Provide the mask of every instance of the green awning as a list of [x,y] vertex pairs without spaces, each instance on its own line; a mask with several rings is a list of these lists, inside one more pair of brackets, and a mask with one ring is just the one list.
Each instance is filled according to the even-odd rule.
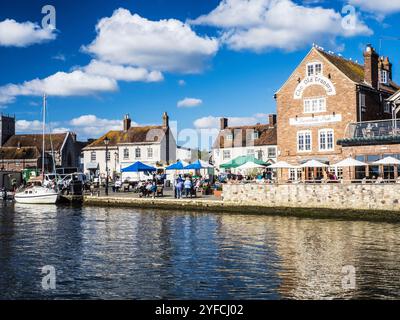
[[268,163],[258,159],[253,156],[240,156],[224,164],[220,165],[220,168],[229,169],[236,168],[248,162],[252,162],[258,164],[267,166],[271,164]]

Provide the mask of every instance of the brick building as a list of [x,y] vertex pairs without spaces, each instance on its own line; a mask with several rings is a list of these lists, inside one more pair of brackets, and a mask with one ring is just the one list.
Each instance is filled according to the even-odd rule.
[[[369,44],[364,51],[364,65],[362,65],[314,46],[275,95],[277,107],[278,143],[278,160],[284,160],[294,165],[298,165],[312,159],[318,160],[327,164],[333,164],[345,158],[342,145],[337,144],[337,141],[345,138],[348,131],[349,124],[367,121],[387,119],[392,118],[392,110],[386,100],[396,92],[400,87],[392,81],[392,65],[388,57],[380,57]],[[311,171],[306,171],[307,179],[312,177]],[[297,173],[292,169],[292,178],[296,178]]]
[[[15,134],[15,117],[0,115],[0,170],[9,170],[20,171],[27,168],[41,168],[43,138],[42,134]],[[72,132],[67,132],[63,133],[45,134],[45,163],[49,170],[52,168],[53,160],[57,168],[79,168],[80,162],[80,155],[83,144],[76,140],[76,134]]]
[[269,117],[267,124],[260,124],[245,126],[228,126],[228,119],[224,118],[220,118],[220,131],[213,146],[212,156],[215,167],[219,168],[220,165],[228,162],[240,156],[253,156],[266,162],[276,162],[277,158],[277,138],[276,115],[272,114]]

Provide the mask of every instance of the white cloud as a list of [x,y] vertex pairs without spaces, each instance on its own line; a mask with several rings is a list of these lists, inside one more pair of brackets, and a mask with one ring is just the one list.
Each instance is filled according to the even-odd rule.
[[3,104],[13,102],[17,96],[39,96],[45,93],[52,96],[81,96],[93,94],[99,92],[112,91],[116,91],[118,88],[116,81],[112,79],[100,76],[85,73],[80,70],[76,70],[69,73],[59,72],[44,79],[36,79],[19,84],[10,84],[0,87],[0,104]]
[[395,13],[400,11],[400,1],[396,0],[378,0],[380,1],[374,0],[349,0],[349,4],[360,7],[362,10],[369,11],[373,13],[390,14]]
[[61,61],[65,62],[66,60],[66,56],[64,54],[60,53],[57,54],[52,57],[52,59]]
[[371,35],[372,31],[358,18],[353,28],[342,28],[343,18],[341,14],[332,9],[304,6],[297,4],[290,0],[222,0],[216,9],[206,15],[201,16],[189,23],[215,26],[223,29],[221,40],[230,48],[234,50],[240,50],[247,49],[257,51],[264,51],[270,49],[295,50],[315,42],[333,42],[339,36],[349,37],[357,35]]
[[128,81],[158,82],[163,80],[163,76],[161,72],[157,71],[149,71],[143,68],[132,67],[128,66],[116,65],[103,62],[96,60],[92,60],[89,65],[82,68],[85,72],[90,74],[102,76],[117,80]]
[[218,50],[218,41],[212,38],[199,36],[186,24],[174,19],[151,21],[136,14],[132,15],[128,10],[120,8],[114,12],[112,16],[101,19],[96,27],[97,36],[94,41],[82,49],[94,55],[100,60],[112,63],[142,67],[152,70],[169,71],[187,73],[197,73],[202,71],[207,64],[208,60],[214,56]]
[[[262,113],[258,113],[250,117],[228,117],[228,126],[236,126],[253,125],[259,123],[267,123],[268,121],[267,115]],[[203,117],[195,120],[193,124],[196,129],[219,129],[220,127],[220,117],[214,117],[216,116],[209,116]]]
[[[68,120],[60,122],[51,122],[46,125],[46,130],[55,133],[60,133],[70,131],[75,132],[80,140],[88,138],[97,138],[102,135],[111,130],[122,130],[122,120],[118,119],[111,119],[99,118],[95,115],[87,114],[89,115],[84,115]],[[30,120],[18,120],[16,123],[16,131],[20,133],[35,133],[42,132],[42,122],[38,120],[28,121]],[[132,121],[132,126],[138,125],[137,123]]]
[[42,122],[37,120],[32,121],[24,120],[17,120],[16,123],[16,131],[24,133],[25,132],[34,132],[41,131],[42,129]]
[[186,85],[186,81],[182,79],[181,78],[178,82],[179,85],[181,86],[185,86]]
[[199,106],[204,102],[200,99],[194,98],[185,98],[177,102],[177,106],[181,108],[187,108]]
[[[68,124],[71,128],[72,131],[76,132],[79,137],[90,138],[96,138],[102,135],[111,130],[122,130],[122,120],[118,119],[110,119],[98,118],[97,116],[88,114],[90,115],[83,115],[79,117],[73,119],[68,122]],[[139,125],[132,121],[132,126]]]
[[25,22],[19,23],[12,19],[7,19],[0,22],[0,46],[4,46],[9,47],[13,46],[16,47],[26,47],[35,44],[55,39],[57,37],[53,29],[47,28],[41,29],[38,24],[30,22],[29,21]]

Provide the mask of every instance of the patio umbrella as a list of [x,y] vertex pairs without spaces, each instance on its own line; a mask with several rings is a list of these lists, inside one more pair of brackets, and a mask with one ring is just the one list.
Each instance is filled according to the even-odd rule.
[[189,164],[186,162],[181,160],[165,168],[165,170],[182,170]]
[[261,164],[257,164],[253,162],[251,162],[249,161],[238,167],[236,168],[239,169],[250,169],[265,168],[266,166]]
[[147,165],[139,161],[138,161],[133,164],[121,170],[122,173],[127,172],[152,172],[157,171],[157,169],[153,167]]
[[253,156],[240,156],[226,163],[220,165],[220,168],[228,169],[237,168],[244,164],[248,162],[253,162],[253,163],[262,165],[266,166],[269,164],[265,162],[256,158]]
[[274,164],[270,165],[268,168],[269,168],[276,169],[274,168],[283,169],[293,169],[298,167],[293,165],[292,165],[284,161],[279,161]]
[[209,168],[213,168],[214,167],[210,164],[206,162],[201,160],[197,160],[197,161],[184,167],[183,169],[188,170],[192,169],[196,170]]
[[[336,167],[352,167],[361,166],[365,166],[368,164],[357,160],[350,157],[349,157],[331,166]],[[400,161],[399,162],[400,164]]]
[[299,167],[290,164],[284,161],[279,161],[274,164],[271,165],[267,168],[276,169],[281,169],[281,178],[282,180],[283,173],[283,169],[295,169]]
[[300,166],[300,167],[305,168],[322,168],[327,167],[329,166],[325,164],[316,160],[312,159],[313,160],[309,160],[301,165]]
[[393,157],[389,156],[379,160],[372,163],[375,165],[398,165],[400,164],[400,160],[397,159]]

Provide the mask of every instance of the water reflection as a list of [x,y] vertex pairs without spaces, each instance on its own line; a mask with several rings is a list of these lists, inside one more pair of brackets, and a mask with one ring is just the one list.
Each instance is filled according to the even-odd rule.
[[[293,298],[298,299],[367,298],[400,298],[400,268],[399,264],[400,242],[400,224],[304,219],[265,216],[174,213],[164,211],[90,207],[76,208],[49,206],[33,206],[9,205],[0,209],[0,298],[59,298],[188,299],[252,299],[256,298],[269,299]],[[44,292],[41,287],[41,268],[45,265],[53,265],[57,271],[57,290]],[[346,265],[354,265],[356,269],[356,290],[346,290],[342,288],[342,268]]]

